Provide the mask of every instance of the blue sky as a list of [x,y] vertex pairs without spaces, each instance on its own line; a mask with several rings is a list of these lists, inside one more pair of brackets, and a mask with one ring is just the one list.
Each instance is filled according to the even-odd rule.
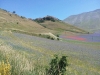
[[62,20],[66,18],[71,15],[74,15],[79,14],[85,12],[92,11],[96,9],[100,9],[100,0],[0,0],[0,8],[5,9],[11,12],[16,11],[16,15],[17,14],[21,16],[24,16],[28,18],[32,18],[33,19],[46,16],[46,15],[50,15],[58,18]]

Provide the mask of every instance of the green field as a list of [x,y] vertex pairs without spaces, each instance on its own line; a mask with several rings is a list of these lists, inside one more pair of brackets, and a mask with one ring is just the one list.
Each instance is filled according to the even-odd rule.
[[8,60],[11,66],[11,75],[46,75],[46,73],[45,68],[48,67],[50,62],[53,57],[54,54],[57,54],[60,58],[63,55],[69,56],[67,57],[69,66],[67,67],[66,67],[68,75],[100,75],[100,46],[99,48],[100,43],[92,43],[76,41],[61,41],[51,40],[43,38],[41,38],[34,36],[27,35],[25,34],[15,33],[7,31],[0,31],[0,61],[4,60],[5,62],[7,56],[8,58]]

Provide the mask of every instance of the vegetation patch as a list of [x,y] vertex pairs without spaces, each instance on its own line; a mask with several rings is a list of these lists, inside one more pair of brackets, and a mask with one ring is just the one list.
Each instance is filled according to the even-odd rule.
[[55,58],[51,60],[50,64],[50,68],[45,70],[47,71],[47,75],[66,75],[66,68],[68,65],[67,61],[66,56],[62,56],[62,58],[60,58],[56,55],[55,54]]
[[38,35],[41,37],[42,37],[53,40],[60,40],[59,37],[56,36],[51,33],[42,33]]
[[1,61],[0,64],[0,75],[11,75],[11,66],[7,60],[6,63],[3,61]]
[[39,23],[42,23],[46,21],[50,21],[55,22],[56,21],[60,21],[60,20],[52,16],[48,16],[41,18],[37,18],[33,20]]

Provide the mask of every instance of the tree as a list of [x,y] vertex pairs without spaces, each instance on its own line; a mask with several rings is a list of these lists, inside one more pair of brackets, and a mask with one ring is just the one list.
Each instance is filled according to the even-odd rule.
[[13,11],[13,15],[14,14],[17,12]]

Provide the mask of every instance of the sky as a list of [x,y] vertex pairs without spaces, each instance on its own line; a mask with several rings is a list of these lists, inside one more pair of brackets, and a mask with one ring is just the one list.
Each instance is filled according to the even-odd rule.
[[100,0],[0,0],[0,8],[4,9],[11,12],[16,11],[16,15],[17,14],[21,16],[25,16],[27,18],[33,18],[31,19],[40,18],[48,15],[53,16],[60,19],[61,20],[63,20],[68,17],[72,15],[76,15],[84,12],[94,11],[92,10],[100,9]]

